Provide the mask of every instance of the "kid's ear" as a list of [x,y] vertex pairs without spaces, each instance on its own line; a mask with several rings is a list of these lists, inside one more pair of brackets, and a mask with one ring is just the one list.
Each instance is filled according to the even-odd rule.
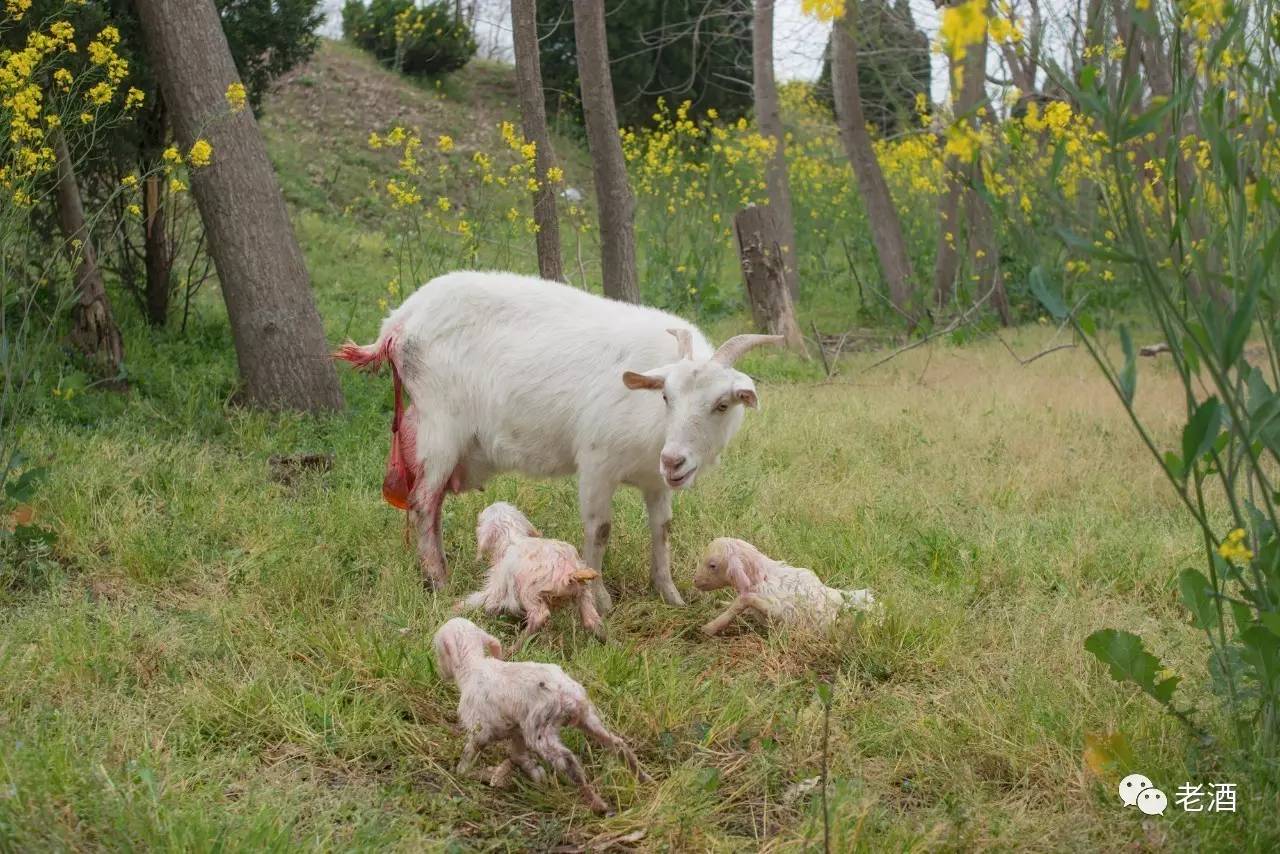
[[753,584],[746,571],[742,560],[739,555],[731,553],[727,557],[726,575],[732,586],[739,592],[747,592]]
[[486,634],[484,638],[484,644],[486,649],[493,658],[499,659],[503,659],[503,651],[500,643],[497,639],[490,635]]
[[646,389],[651,390],[661,390],[665,384],[665,378],[662,374],[654,373],[640,373],[632,371],[625,371],[622,377],[623,381],[627,388],[634,390]]

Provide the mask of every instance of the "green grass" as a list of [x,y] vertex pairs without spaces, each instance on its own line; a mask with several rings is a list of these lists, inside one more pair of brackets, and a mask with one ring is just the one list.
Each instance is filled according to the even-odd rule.
[[[1175,809],[1154,820],[1118,806],[1115,769],[1096,775],[1083,760],[1086,734],[1122,733],[1139,769],[1171,793],[1180,782],[1221,780],[1177,723],[1109,678],[1081,648],[1090,631],[1111,625],[1140,632],[1206,710],[1204,649],[1180,605],[1173,579],[1198,554],[1195,534],[1083,352],[1065,351],[1020,368],[999,344],[933,345],[871,370],[875,355],[845,356],[835,382],[790,357],[756,354],[745,367],[760,378],[761,403],[716,469],[676,500],[672,553],[678,585],[687,592],[697,553],[714,536],[738,535],[841,586],[872,586],[887,603],[886,616],[811,642],[739,628],[710,641],[696,631],[723,603],[723,595],[692,595],[686,609],[665,608],[647,588],[647,529],[638,497],[620,493],[605,574],[618,602],[603,646],[562,615],[521,656],[559,663],[587,686],[609,723],[631,743],[657,781],[640,785],[616,759],[572,738],[617,816],[592,817],[565,783],[497,792],[452,774],[462,742],[452,726],[457,693],[435,673],[429,640],[455,598],[479,583],[472,531],[477,512],[494,499],[515,501],[548,536],[581,540],[573,481],[506,477],[447,503],[444,529],[453,578],[442,596],[423,591],[400,516],[379,499],[390,417],[389,381],[342,373],[349,409],[327,419],[250,413],[231,406],[236,370],[224,317],[210,293],[187,334],[151,335],[129,320],[130,394],[90,391],[67,401],[44,396],[23,441],[51,470],[36,513],[59,534],[56,550],[0,594],[0,849],[200,850],[538,850],[629,837],[640,850],[791,850],[822,845],[819,796],[787,794],[822,768],[823,711],[814,686],[831,682],[829,797],[832,850],[1269,848],[1280,842],[1277,805],[1242,779],[1238,814],[1192,816]],[[295,164],[281,167],[330,339],[371,337],[391,260],[384,238],[345,210],[352,200]],[[1158,365],[1144,363],[1138,403],[1171,442],[1179,391]],[[271,454],[332,452],[334,468],[282,484],[271,477]],[[282,108],[266,124],[278,163],[307,130]],[[1010,341],[1029,353],[1047,336],[1027,328]],[[466,106],[447,100],[440,121],[464,121]],[[494,619],[485,625],[509,642],[519,627]],[[743,326],[738,317],[715,325],[716,338]]]

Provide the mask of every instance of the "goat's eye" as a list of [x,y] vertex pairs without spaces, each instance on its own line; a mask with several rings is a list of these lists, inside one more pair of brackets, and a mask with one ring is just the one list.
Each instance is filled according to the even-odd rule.
[[727,411],[729,407],[729,403],[726,401],[722,401],[716,405],[714,411],[718,413],[723,413]]

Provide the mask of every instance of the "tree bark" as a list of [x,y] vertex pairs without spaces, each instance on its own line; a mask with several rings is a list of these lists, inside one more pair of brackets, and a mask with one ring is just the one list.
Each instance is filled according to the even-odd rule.
[[257,124],[250,110],[230,114],[224,97],[229,84],[240,82],[213,0],[135,0],[151,65],[159,80],[179,146],[186,151],[197,138],[206,138],[213,147],[213,164],[191,171],[191,182],[226,303],[247,403],[266,409],[339,410],[344,403],[311,290],[307,270]]
[[63,134],[57,131],[53,136],[57,169],[56,199],[59,222],[73,271],[75,294],[70,338],[74,346],[110,376],[118,375],[123,359],[123,345],[119,329],[113,317],[103,278],[84,213],[82,199],[70,153]]
[[[961,205],[973,176],[973,167],[954,156],[947,156],[944,161],[946,188],[939,205],[939,228],[934,272],[933,303],[939,311],[945,310],[954,300],[956,279],[960,266],[959,245],[964,236],[961,229]],[[967,121],[975,121],[977,108],[981,99],[985,77],[985,50],[980,57],[977,51],[970,49],[961,62],[953,58],[948,59],[949,82],[953,95],[953,110],[956,117],[965,117]]]
[[534,220],[537,227],[536,243],[540,276],[546,279],[564,281],[555,187],[546,175],[556,163],[547,126],[541,76],[536,19],[536,0],[511,0],[514,58],[524,137],[536,145],[536,175],[540,186],[534,194]]
[[[980,153],[971,168],[971,185],[967,193],[967,203],[969,211],[970,245],[978,290],[976,296],[979,300],[990,293],[989,300],[996,311],[1003,326],[1012,325],[1012,314],[1000,267],[998,242],[993,211],[984,192],[986,186],[983,162]],[[986,65],[990,40],[989,31],[977,45],[970,47],[966,60],[973,58],[972,66],[967,68],[964,88],[969,91],[972,112],[966,113],[976,129],[993,121],[994,113],[986,93]],[[990,12],[989,2],[986,11]]]
[[159,176],[152,174],[145,179],[143,212],[144,216],[144,253],[146,273],[146,313],[149,324],[155,328],[163,327],[167,321],[171,292],[172,257],[169,243],[164,210],[164,186]]
[[765,174],[768,197],[781,243],[782,274],[792,300],[798,298],[798,273],[796,265],[796,233],[785,148],[785,138],[774,71],[774,12],[775,0],[755,0],[753,15],[753,89],[755,113],[761,135],[775,142],[772,154],[765,164]]
[[850,0],[843,18],[834,23],[832,41],[832,75],[838,125],[866,210],[879,263],[893,304],[906,320],[908,328],[913,328],[919,319],[914,292],[914,275],[898,214],[874,151],[871,138],[867,129],[858,85],[857,50],[852,30],[855,7]]
[[634,198],[630,188],[621,144],[609,66],[603,0],[573,0],[575,36],[579,64],[578,68],[589,151],[591,155],[600,229],[603,288],[608,297],[637,304],[640,299],[635,251],[634,224]]
[[756,327],[760,332],[785,336],[788,348],[804,353],[804,345],[784,271],[784,253],[781,246],[782,234],[772,205],[764,207],[752,205],[739,212],[734,221],[744,282]]

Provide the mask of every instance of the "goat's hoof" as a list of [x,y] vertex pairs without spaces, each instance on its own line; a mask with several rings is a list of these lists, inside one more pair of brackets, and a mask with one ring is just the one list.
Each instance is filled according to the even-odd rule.
[[673,589],[659,591],[659,595],[666,604],[673,607],[684,607],[686,603],[678,592]]

